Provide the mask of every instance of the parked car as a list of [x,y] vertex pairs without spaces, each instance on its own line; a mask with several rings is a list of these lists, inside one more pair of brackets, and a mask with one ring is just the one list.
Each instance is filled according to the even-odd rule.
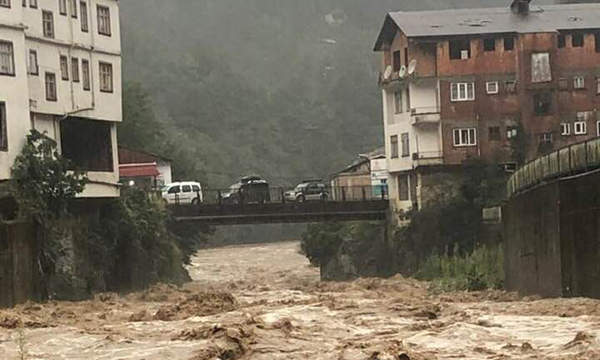
[[161,191],[162,199],[168,204],[199,204],[203,202],[203,196],[201,184],[197,182],[176,182],[164,186]]
[[285,200],[293,202],[318,201],[326,201],[329,197],[326,186],[322,183],[318,181],[306,181],[296,186],[295,190],[287,191],[285,194]]
[[221,203],[228,204],[253,203],[267,203],[271,201],[269,185],[267,181],[257,176],[249,176],[241,179],[241,181],[231,186],[227,192],[222,195]]

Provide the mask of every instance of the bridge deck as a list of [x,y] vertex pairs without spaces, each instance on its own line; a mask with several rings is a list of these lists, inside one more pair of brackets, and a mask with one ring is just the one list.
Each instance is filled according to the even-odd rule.
[[186,222],[191,222],[203,225],[232,225],[286,223],[299,223],[333,221],[382,220],[386,218],[388,207],[388,200],[369,200],[365,201],[344,202],[336,201],[293,203],[243,204],[223,205],[209,205],[205,204],[197,205],[175,205],[171,207],[177,221]]

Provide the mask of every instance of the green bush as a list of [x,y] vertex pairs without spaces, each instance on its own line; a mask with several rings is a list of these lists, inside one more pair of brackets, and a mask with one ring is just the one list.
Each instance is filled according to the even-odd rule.
[[432,281],[432,289],[436,290],[445,291],[463,290],[472,291],[487,289],[503,289],[504,285],[504,255],[501,243],[496,245],[486,245],[478,247],[470,253],[462,254],[457,244],[450,255],[448,251],[442,255],[435,253],[428,257],[419,271],[415,275],[417,279]]

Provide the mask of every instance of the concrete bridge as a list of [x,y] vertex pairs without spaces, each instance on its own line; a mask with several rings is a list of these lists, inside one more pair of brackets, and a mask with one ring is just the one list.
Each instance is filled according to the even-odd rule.
[[511,290],[548,296],[583,296],[600,298],[600,194],[600,137],[560,149],[527,164],[516,172],[511,178],[508,185],[509,198],[503,209],[504,235],[506,251],[507,288]]

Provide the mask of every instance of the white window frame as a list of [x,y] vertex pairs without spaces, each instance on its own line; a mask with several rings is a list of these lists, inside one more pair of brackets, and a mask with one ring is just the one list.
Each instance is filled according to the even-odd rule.
[[15,70],[14,49],[13,43],[8,41],[0,41],[0,45],[4,49],[0,54],[0,75],[11,76],[16,76]]
[[83,89],[86,91],[90,91],[91,87],[90,70],[90,64],[88,60],[86,59],[82,59],[81,61],[82,73],[82,77]]
[[587,134],[587,122],[583,121],[578,121],[574,123],[574,134],[577,135],[583,135]]
[[86,33],[89,32],[89,26],[88,9],[88,5],[86,1],[80,1],[81,22],[81,31]]
[[571,134],[571,124],[569,123],[562,123],[560,124],[561,134],[563,136],[567,136]]
[[46,100],[48,101],[55,102],[58,100],[57,91],[57,81],[56,74],[54,73],[46,72],[45,75],[45,82]]
[[596,122],[597,128],[597,136],[599,136],[600,138],[600,121],[598,121]]
[[464,83],[451,83],[450,91],[451,93],[451,102],[468,101],[475,101],[475,84],[472,82]]
[[98,32],[100,35],[111,36],[111,23],[110,8],[99,4],[97,6],[97,20]]
[[62,15],[66,16],[68,14],[67,11],[67,0],[58,0],[59,2],[59,14]]
[[11,4],[10,0],[0,0],[0,7],[5,7],[10,8],[11,6]]
[[390,158],[394,159],[399,158],[399,140],[398,135],[392,135],[390,138]]
[[100,92],[111,93],[114,91],[113,74],[113,68],[111,63],[103,62],[99,62]]
[[575,90],[580,90],[585,89],[585,77],[581,76],[576,76],[578,77],[574,77],[573,81]]
[[518,131],[517,127],[512,126],[508,126],[510,127],[507,127],[507,139],[513,139],[517,137],[518,135]]
[[552,75],[550,61],[550,54],[547,52],[543,52],[541,53],[532,53],[531,57],[532,83],[541,83],[548,82],[552,81]]
[[410,142],[409,133],[402,133],[401,136],[401,156],[404,157],[409,157],[410,155]]
[[61,78],[64,82],[69,80],[69,61],[68,57],[64,55],[60,55],[60,68]]
[[39,68],[37,52],[36,50],[30,49],[28,53],[28,73],[31,75],[39,75]]
[[6,112],[6,106],[5,102],[1,101],[0,102],[0,152],[7,152],[8,150],[8,138]]
[[486,90],[487,94],[498,94],[499,92],[499,83],[496,81],[492,81],[490,82],[486,82]]
[[453,130],[453,141],[454,147],[462,147],[477,146],[477,130],[474,126],[469,128],[457,128]]
[[71,75],[72,81],[76,83],[80,82],[79,60],[79,59],[75,57],[72,57],[71,60]]
[[539,142],[541,143],[545,143],[550,142],[548,143],[553,143],[554,139],[553,133],[551,132],[548,132],[544,133],[540,133],[539,136]]
[[[52,12],[47,10],[43,10],[42,14],[42,18],[43,32],[44,37],[53,39],[55,36],[54,17]],[[46,15],[48,15],[48,18],[46,18]]]
[[36,8],[37,10],[38,6],[38,1],[36,0],[30,0],[30,8]]
[[507,94],[508,93],[516,93],[517,89],[517,81],[515,80],[510,80],[505,82],[505,86]]
[[397,90],[399,91],[394,92],[394,112],[395,114],[399,114],[403,113],[404,102],[403,99],[403,90]]
[[599,94],[600,94],[600,78],[597,78],[596,81],[597,89],[596,93]]

